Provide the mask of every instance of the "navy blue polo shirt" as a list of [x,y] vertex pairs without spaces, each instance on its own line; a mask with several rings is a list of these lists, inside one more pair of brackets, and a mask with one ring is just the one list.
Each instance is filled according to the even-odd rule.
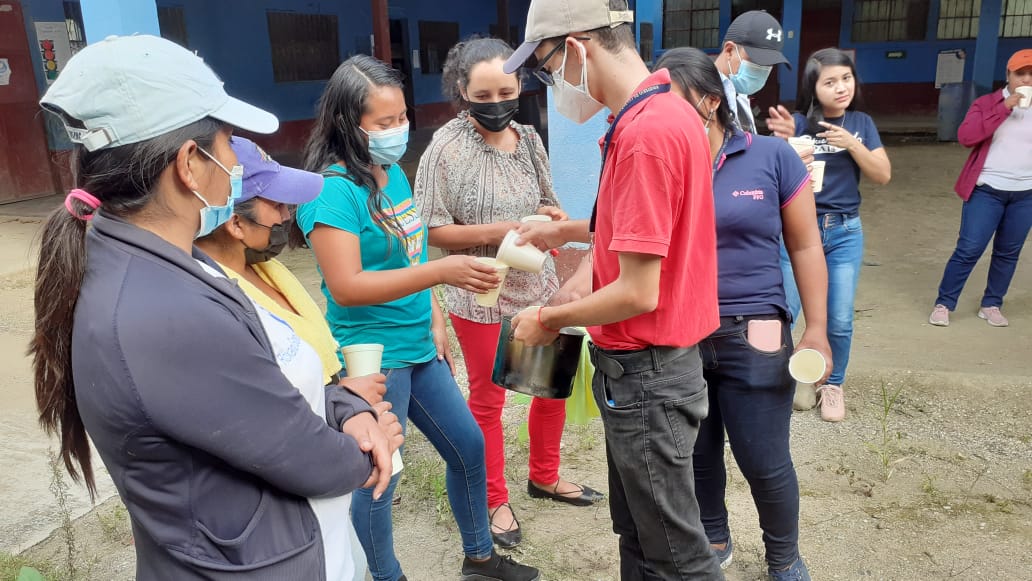
[[[861,197],[859,189],[860,169],[853,158],[846,150],[827,144],[826,138],[818,138],[815,134],[825,131],[821,126],[809,127],[807,117],[795,112],[796,136],[810,135],[814,140],[815,160],[826,162],[822,191],[815,195],[817,214],[838,213],[848,214],[859,212]],[[865,113],[856,111],[846,111],[843,117],[825,119],[826,122],[841,126],[848,130],[866,147],[872,151],[883,147],[878,131],[871,117]]]
[[721,316],[773,314],[788,311],[780,265],[780,243],[782,232],[781,212],[809,182],[809,173],[794,149],[783,139],[750,134],[736,130],[718,161],[713,181],[717,236],[718,272],[718,291]]

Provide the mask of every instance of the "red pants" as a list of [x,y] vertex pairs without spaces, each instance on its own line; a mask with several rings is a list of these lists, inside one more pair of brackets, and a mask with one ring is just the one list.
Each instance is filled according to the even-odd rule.
[[[505,475],[505,451],[501,418],[507,391],[492,382],[491,376],[501,325],[477,323],[452,315],[451,319],[465,359],[469,382],[469,407],[485,437],[488,507],[492,508],[509,501]],[[530,453],[529,462],[529,479],[540,484],[550,484],[559,480],[560,444],[566,416],[566,400],[533,398],[529,415]]]

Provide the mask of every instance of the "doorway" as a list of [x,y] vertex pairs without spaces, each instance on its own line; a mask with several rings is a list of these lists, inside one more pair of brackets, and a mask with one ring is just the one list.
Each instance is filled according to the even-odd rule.
[[38,102],[40,97],[36,83],[36,78],[28,36],[26,32],[21,4],[18,0],[0,0],[0,134],[3,138],[0,142],[0,204],[52,195],[56,192],[54,170],[50,158],[43,117]]
[[404,92],[406,103],[408,109],[407,114],[410,126],[413,130],[417,129],[416,114],[416,106],[414,98],[414,88],[412,55],[410,46],[407,19],[390,19],[389,24],[389,30],[391,46],[391,64],[393,68],[402,72],[404,76]]

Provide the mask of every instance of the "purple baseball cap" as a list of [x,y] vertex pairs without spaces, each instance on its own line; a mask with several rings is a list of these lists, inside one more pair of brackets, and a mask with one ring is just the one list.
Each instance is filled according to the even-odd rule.
[[295,205],[306,203],[315,199],[321,193],[324,179],[321,175],[280,165],[255,143],[243,137],[233,136],[231,140],[231,146],[244,170],[243,179],[243,192],[240,198],[236,200],[238,204],[256,197],[260,197],[274,202]]

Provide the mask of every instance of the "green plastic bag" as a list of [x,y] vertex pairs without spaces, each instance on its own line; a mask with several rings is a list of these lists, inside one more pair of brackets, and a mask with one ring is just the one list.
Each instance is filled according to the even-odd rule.
[[590,360],[589,345],[589,337],[586,333],[576,376],[574,380],[572,393],[566,404],[567,422],[578,425],[586,424],[593,418],[600,417],[600,412],[593,397],[591,385],[594,372],[594,367]]

